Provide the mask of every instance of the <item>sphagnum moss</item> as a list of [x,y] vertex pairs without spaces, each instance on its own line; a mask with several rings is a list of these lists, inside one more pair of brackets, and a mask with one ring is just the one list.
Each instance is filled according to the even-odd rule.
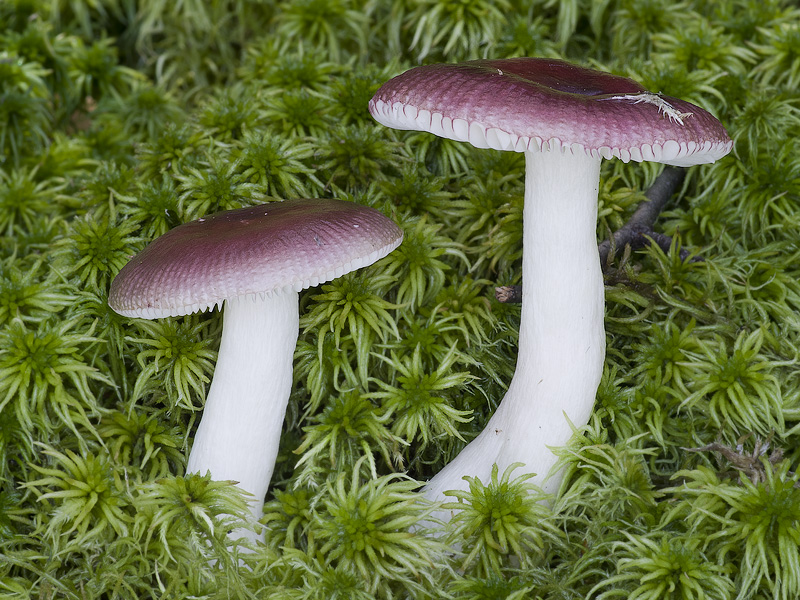
[[[403,438],[393,435],[387,426],[392,414],[382,410],[357,390],[352,390],[331,398],[323,413],[312,416],[310,420],[313,424],[305,428],[305,440],[295,452],[302,455],[295,468],[300,470],[297,476],[298,482],[319,479],[321,475],[350,467],[345,461],[355,460],[369,469],[365,472],[377,478],[376,455],[391,469],[401,446],[406,443]],[[366,461],[360,460],[363,455]]]
[[448,493],[457,501],[444,504],[444,509],[454,511],[453,526],[448,542],[464,555],[460,567],[484,577],[500,575],[506,566],[515,564],[524,569],[537,565],[544,555],[545,541],[558,541],[560,533],[543,501],[547,497],[531,483],[526,482],[535,475],[526,473],[514,478],[513,471],[521,465],[512,465],[500,476],[496,464],[492,469],[490,481],[485,483],[475,478],[469,477],[469,489],[465,491],[455,491]]
[[[555,599],[595,597],[792,598],[798,595],[796,487],[800,381],[796,373],[800,335],[798,171],[792,140],[799,136],[797,8],[790,0],[689,0],[669,5],[648,0],[484,3],[390,0],[292,4],[236,0],[218,3],[104,2],[12,0],[0,4],[0,236],[0,596],[83,599],[170,597]],[[711,110],[729,129],[736,145],[732,157],[690,173],[657,225],[676,245],[618,254],[608,274],[606,374],[594,418],[563,456],[571,473],[550,513],[524,493],[517,498],[517,523],[555,522],[558,536],[521,526],[504,531],[522,535],[517,559],[494,531],[483,546],[466,547],[477,496],[460,501],[464,516],[445,532],[465,553],[451,558],[420,527],[427,510],[416,504],[416,482],[432,477],[485,424],[514,369],[518,308],[495,303],[492,287],[518,282],[521,227],[518,157],[499,158],[422,134],[398,134],[375,126],[361,105],[382,81],[418,62],[527,55],[563,58],[622,74]],[[103,304],[109,282],[134,250],[170,228],[208,212],[261,201],[261,196],[346,196],[392,215],[414,239],[409,251],[370,270],[369,277],[309,291],[302,296],[303,327],[295,359],[295,381],[274,496],[266,505],[267,545],[241,555],[226,536],[244,502],[230,484],[180,476],[217,338],[217,316],[165,322],[158,331],[112,320]],[[617,164],[606,169],[600,194],[600,238],[624,223],[658,170]],[[785,453],[758,482],[728,478],[725,461],[683,449],[737,441],[755,433]],[[683,262],[680,247],[704,260]],[[485,494],[495,483],[473,482]]]

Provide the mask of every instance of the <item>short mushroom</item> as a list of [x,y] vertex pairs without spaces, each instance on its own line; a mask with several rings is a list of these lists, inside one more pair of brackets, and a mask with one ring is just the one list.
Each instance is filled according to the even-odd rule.
[[[176,227],[150,244],[121,270],[112,283],[108,304],[121,315],[150,319],[185,315],[224,304],[223,332],[215,372],[207,394],[203,416],[196,433],[187,466],[187,473],[211,474],[214,480],[232,480],[254,497],[251,506],[253,516],[259,519],[273,470],[292,381],[292,361],[299,330],[298,292],[375,262],[397,247],[404,236],[397,225],[378,211],[351,202],[315,199],[283,201],[219,213]],[[243,532],[248,538],[255,539],[253,532]]]
[[687,102],[649,92],[629,79],[551,59],[520,58],[431,65],[412,68],[384,84],[370,102],[370,111],[378,122],[395,129],[418,130],[485,148],[526,153],[526,177],[523,217],[522,308],[516,371],[505,396],[482,433],[426,485],[427,497],[440,501],[447,490],[466,489],[465,475],[488,479],[495,462],[501,471],[516,462],[524,463],[546,492],[557,491],[562,476],[552,472],[557,459],[551,449],[566,445],[574,430],[588,423],[605,358],[604,289],[596,238],[597,205],[601,159],[615,157],[628,161],[653,161],[679,166],[714,162],[728,153],[732,144],[723,126],[708,112]]

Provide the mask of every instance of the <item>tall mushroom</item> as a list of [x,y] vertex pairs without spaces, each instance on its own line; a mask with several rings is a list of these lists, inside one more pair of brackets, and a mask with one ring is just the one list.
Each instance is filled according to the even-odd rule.
[[[176,227],[150,244],[121,270],[111,285],[108,304],[121,315],[151,319],[190,314],[224,304],[223,332],[213,380],[207,394],[203,416],[195,436],[187,467],[187,473],[211,473],[212,479],[235,481],[255,498],[251,503],[253,517],[260,518],[278,450],[280,434],[292,382],[292,360],[299,329],[298,292],[375,262],[397,247],[404,236],[397,225],[376,210],[345,201],[313,199],[278,202],[219,213]],[[253,532],[244,532],[253,540]]]
[[426,485],[427,496],[439,501],[447,490],[466,488],[465,475],[488,479],[495,462],[501,471],[516,462],[525,463],[539,485],[549,492],[557,490],[561,477],[551,472],[556,460],[551,448],[566,445],[574,429],[588,423],[602,371],[605,351],[603,282],[596,243],[597,202],[601,159],[615,157],[628,161],[653,161],[680,166],[714,162],[729,152],[732,144],[722,125],[706,111],[687,102],[651,93],[633,80],[549,59],[521,58],[423,66],[411,69],[382,85],[369,104],[375,120],[391,128],[426,131],[478,147],[526,153],[522,273],[523,299],[516,371],[504,398],[482,433]]

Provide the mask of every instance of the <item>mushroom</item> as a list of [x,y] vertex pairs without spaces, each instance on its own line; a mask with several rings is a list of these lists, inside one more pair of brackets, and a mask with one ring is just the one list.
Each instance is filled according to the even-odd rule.
[[[404,237],[399,227],[378,211],[351,202],[315,199],[285,201],[218,213],[177,227],[151,243],[122,269],[112,283],[108,302],[112,309],[125,316],[150,319],[185,315],[224,304],[223,330],[214,377],[206,397],[203,417],[196,433],[187,466],[187,473],[211,474],[213,480],[232,480],[252,495],[251,512],[259,520],[279,447],[280,434],[292,383],[292,360],[299,329],[298,292],[375,262],[396,248]],[[243,532],[245,536],[256,540],[254,532]]]
[[369,110],[378,122],[391,128],[424,131],[479,147],[526,153],[526,173],[523,216],[522,307],[516,370],[506,394],[483,431],[426,484],[426,495],[433,500],[443,500],[445,490],[466,489],[465,475],[488,480],[495,462],[501,471],[518,461],[537,474],[533,481],[550,494],[558,489],[561,479],[552,449],[566,445],[575,430],[588,423],[603,368],[605,351],[604,316],[604,289],[596,238],[597,205],[601,159],[616,157],[624,161],[653,161],[679,166],[714,162],[728,153],[733,145],[723,127],[710,113],[690,103],[650,92],[632,80],[550,59],[517,58],[501,60],[480,60],[457,64],[436,64],[412,68],[384,84],[370,101]]

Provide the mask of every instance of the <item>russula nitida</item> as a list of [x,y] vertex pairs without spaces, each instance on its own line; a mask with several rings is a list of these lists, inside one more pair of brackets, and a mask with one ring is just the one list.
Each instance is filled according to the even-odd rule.
[[714,162],[729,153],[732,144],[724,128],[713,115],[688,102],[652,93],[629,79],[551,59],[519,58],[421,66],[408,70],[384,84],[369,103],[370,113],[383,125],[397,129],[423,131],[478,147],[526,153],[526,172],[523,217],[522,307],[517,365],[505,397],[483,431],[425,487],[429,499],[442,500],[446,490],[467,489],[463,476],[475,476],[487,482],[495,462],[501,471],[519,461],[538,476],[533,480],[549,493],[558,489],[561,477],[552,471],[557,459],[551,449],[566,445],[574,430],[588,423],[602,371],[605,353],[604,290],[596,238],[597,205],[601,159],[653,161],[681,167]]
[[[253,517],[260,518],[278,450],[281,430],[292,383],[292,361],[299,330],[298,292],[375,262],[396,248],[404,237],[399,227],[378,211],[351,202],[316,199],[278,202],[219,213],[176,227],[147,246],[122,269],[112,283],[108,304],[121,315],[150,319],[185,315],[224,305],[223,330],[216,368],[187,464],[187,473],[211,474],[214,480],[232,480],[254,497],[251,506]],[[253,532],[243,533],[254,540]]]

